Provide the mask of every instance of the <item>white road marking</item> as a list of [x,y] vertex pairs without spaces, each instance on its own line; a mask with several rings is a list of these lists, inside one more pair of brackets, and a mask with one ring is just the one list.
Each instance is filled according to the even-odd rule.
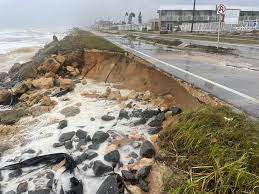
[[133,51],[142,55],[153,60],[163,64],[167,66],[175,69],[179,71],[187,74],[204,81],[212,84],[218,87],[230,92],[246,99],[254,102],[259,104],[259,100],[258,100],[255,98],[240,92],[223,85],[220,84],[195,74],[180,68],[166,62],[160,60],[156,58],[146,54],[140,51],[133,49],[129,47],[113,41],[116,44],[121,47],[123,47],[129,50]]

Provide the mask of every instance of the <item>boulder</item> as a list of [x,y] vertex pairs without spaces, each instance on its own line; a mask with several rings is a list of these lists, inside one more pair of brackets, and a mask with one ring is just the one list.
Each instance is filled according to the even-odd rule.
[[143,167],[137,171],[136,176],[137,179],[141,179],[140,178],[144,179],[150,174],[152,166],[147,166]]
[[15,86],[11,88],[12,94],[15,95],[22,94],[29,90],[29,89],[26,83],[24,82],[18,82]]
[[151,127],[160,127],[161,126],[165,119],[165,113],[161,112],[163,113],[159,113],[154,120],[151,121],[148,125]]
[[106,173],[109,172],[110,172],[114,169],[110,166],[106,165],[102,162],[99,160],[95,161],[94,160],[93,169],[95,176],[101,176]]
[[52,99],[48,96],[43,96],[41,100],[42,101],[40,101],[42,106],[51,106],[55,105],[55,102],[51,100]]
[[59,142],[65,142],[70,140],[74,137],[75,133],[74,131],[70,132],[69,132],[61,134],[61,136],[59,138]]
[[154,128],[149,128],[147,131],[149,135],[153,135],[158,134],[161,130],[161,128],[160,127],[156,127]]
[[139,179],[139,187],[140,187],[142,191],[146,192],[150,192],[149,191],[148,183],[142,179]]
[[67,90],[70,89],[68,90],[73,90],[75,86],[75,84],[73,80],[69,79],[62,79],[61,77],[58,81],[59,84],[57,85],[63,90]]
[[32,107],[31,106],[30,111],[32,116],[35,117],[36,117],[49,112],[53,109],[53,106],[46,106],[36,105]]
[[104,155],[104,159],[105,161],[118,163],[120,160],[120,154],[118,150],[113,150],[115,151],[111,151],[111,152]]
[[37,76],[37,68],[38,64],[31,61],[23,64],[16,63],[11,69],[10,69],[8,73],[11,80],[15,80],[20,81],[25,80],[31,78],[36,78]]
[[60,121],[58,125],[58,129],[63,129],[67,127],[68,123],[68,121],[67,120],[63,120],[61,121]]
[[0,88],[0,105],[3,104],[4,105],[8,105],[10,102],[11,98],[11,94],[9,90],[2,88]]
[[127,181],[134,181],[136,179],[135,175],[131,172],[124,170],[122,170],[121,173],[123,178]]
[[63,65],[66,59],[65,56],[60,55],[56,55],[58,56],[55,56],[56,61],[60,63],[62,65]]
[[83,194],[83,186],[82,182],[77,179],[78,178],[73,177],[71,178],[70,179],[70,186],[71,186],[70,190],[65,193],[72,194]]
[[138,154],[134,152],[131,152],[129,155],[129,157],[136,159],[138,158]]
[[80,109],[78,107],[72,106],[68,106],[70,107],[67,107],[61,110],[60,113],[66,117],[73,117],[79,114],[80,113]]
[[28,111],[27,110],[19,109],[13,109],[15,110],[10,110],[0,111],[0,124],[7,125],[11,125],[17,122],[22,117],[28,114]]
[[44,73],[44,74],[49,72],[56,73],[57,73],[61,66],[61,64],[53,58],[49,58],[45,60],[38,69],[38,70],[40,73]]
[[72,141],[68,141],[66,142],[65,143],[65,148],[69,150],[73,149],[73,142]]
[[32,84],[34,88],[35,87],[37,89],[50,89],[54,87],[54,79],[52,78],[41,78],[33,80]]
[[104,142],[109,138],[109,134],[101,131],[98,131],[93,135],[92,139],[92,143],[95,144],[100,144]]
[[142,118],[134,122],[134,126],[137,126],[146,124],[147,120],[144,118]]
[[20,194],[27,191],[28,189],[28,182],[26,181],[21,183],[20,183],[17,188],[16,190],[17,194]]
[[79,164],[80,164],[86,160],[91,160],[97,157],[99,155],[95,152],[91,151],[86,151],[88,152],[85,152],[76,158],[76,163]]
[[76,132],[76,136],[80,139],[86,139],[87,135],[87,132],[80,129]]
[[119,119],[123,119],[124,118],[128,120],[130,118],[128,112],[122,109],[119,114]]
[[144,110],[142,114],[144,118],[145,117],[147,119],[151,118],[158,115],[160,112],[161,114],[161,110],[151,110],[148,109]]
[[65,142],[61,142],[59,143],[55,143],[53,144],[53,148],[56,148],[61,147],[65,145]]
[[146,140],[141,146],[140,149],[140,156],[146,158],[150,158],[154,157],[156,153],[155,150],[155,149],[152,143],[151,142]]
[[96,193],[97,194],[121,194],[121,193],[117,179],[115,175],[111,175],[107,177],[101,185]]
[[91,144],[93,145],[89,145],[88,148],[88,149],[97,150],[99,149],[100,145],[98,144]]
[[104,121],[110,121],[115,119],[115,117],[113,116],[105,115],[100,118]]
[[6,72],[0,72],[0,82],[5,82],[6,81],[8,77],[8,73]]

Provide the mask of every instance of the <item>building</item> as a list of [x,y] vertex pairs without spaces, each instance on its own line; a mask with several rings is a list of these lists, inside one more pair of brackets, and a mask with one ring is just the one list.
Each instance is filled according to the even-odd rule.
[[[193,5],[176,5],[174,6],[164,6],[160,7],[158,11],[161,29],[164,29],[169,31],[173,31],[181,26],[187,26],[191,24],[193,19]],[[199,26],[208,26],[218,21],[218,16],[216,10],[216,5],[202,5],[200,6],[196,6],[194,20],[195,23],[199,24]],[[239,25],[245,26],[249,24],[250,28],[252,22],[252,27],[256,28],[258,26],[259,18],[259,7],[245,7],[235,6],[231,6],[226,9],[236,10],[240,10],[239,21]]]

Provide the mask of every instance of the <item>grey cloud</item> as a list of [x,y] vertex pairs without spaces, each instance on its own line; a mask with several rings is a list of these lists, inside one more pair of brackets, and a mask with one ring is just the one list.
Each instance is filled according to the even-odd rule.
[[[19,27],[30,27],[53,26],[67,26],[90,25],[97,19],[112,19],[117,21],[122,20],[125,12],[128,11],[132,11],[137,12],[142,11],[145,20],[151,17],[156,17],[156,11],[160,5],[185,4],[192,4],[192,0],[184,0],[184,4],[182,0],[0,0],[0,28]],[[230,5],[259,6],[259,0],[222,0],[221,2]],[[219,0],[197,0],[197,4],[215,4],[219,3]]]

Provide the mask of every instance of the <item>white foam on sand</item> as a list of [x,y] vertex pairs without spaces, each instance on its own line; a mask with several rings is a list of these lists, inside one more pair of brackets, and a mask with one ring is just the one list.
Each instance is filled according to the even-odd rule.
[[[57,142],[61,134],[67,132],[76,131],[80,129],[84,130],[92,137],[95,132],[100,130],[106,132],[110,130],[115,130],[118,134],[129,135],[133,132],[137,134],[144,134],[147,139],[149,138],[146,132],[148,127],[143,125],[141,126],[134,127],[133,122],[138,118],[134,118],[118,120],[118,116],[121,109],[119,101],[112,101],[101,99],[81,97],[81,92],[88,92],[95,91],[98,93],[104,93],[107,87],[105,83],[98,83],[88,80],[88,85],[77,84],[76,89],[72,92],[64,95],[70,99],[69,101],[63,101],[59,98],[53,97],[52,99],[59,103],[52,111],[36,118],[31,117],[23,118],[19,123],[25,126],[24,131],[24,137],[26,141],[22,145],[18,145],[14,148],[5,152],[2,157],[1,166],[7,165],[27,159],[35,156],[56,153],[67,153],[74,157],[81,155],[83,153],[75,150],[76,143],[73,142],[74,147],[71,151],[66,150],[64,146],[57,148],[53,148],[53,144]],[[62,174],[62,170],[54,174],[59,179],[59,183],[62,183],[64,189],[69,189],[70,184],[68,183],[69,177],[74,176],[83,182],[85,194],[95,194],[105,177],[94,177],[93,171],[91,168],[83,172],[82,167],[86,164],[90,164],[91,161],[86,161],[77,167],[81,170],[75,169],[75,174],[72,175],[67,172]],[[23,176],[9,180],[8,175],[11,171],[3,171],[4,180],[1,184],[3,193],[12,190],[16,191],[17,185],[23,181],[28,181],[30,190],[36,189],[35,185],[39,188],[46,188],[47,179],[41,179],[39,174],[43,175],[52,169],[47,167],[31,173],[27,173],[33,169],[30,168],[24,169]],[[122,164],[127,165],[130,159],[128,156],[132,151],[139,153],[139,149],[135,149],[129,144],[119,148]],[[78,106],[80,109],[80,114],[73,117],[66,118],[59,112],[63,109],[70,106]],[[98,157],[93,159],[92,161],[99,160],[103,161],[106,165],[112,165],[104,161],[103,156],[107,151],[108,141],[105,141],[96,152],[98,153]],[[65,119],[68,119],[68,127],[61,130],[57,128],[58,122]],[[129,100],[125,103],[132,101],[139,107],[143,109],[152,107],[144,102]],[[116,119],[111,121],[104,121],[100,118],[106,114],[117,117]],[[23,154],[25,151],[31,149],[35,150],[36,154]],[[127,94],[131,91],[124,90],[120,93]],[[95,118],[95,121],[91,121],[91,118]],[[16,161],[9,161],[16,158]],[[33,182],[37,180],[37,184]],[[126,109],[125,110],[130,111],[130,109]]]

